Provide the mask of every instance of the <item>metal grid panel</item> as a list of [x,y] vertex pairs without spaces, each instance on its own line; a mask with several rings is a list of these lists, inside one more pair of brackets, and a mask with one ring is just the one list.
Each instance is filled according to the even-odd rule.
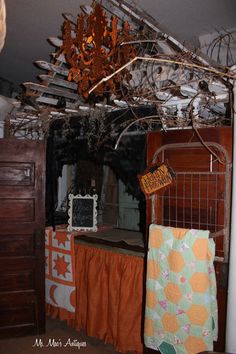
[[220,231],[224,228],[224,223],[219,221],[218,212],[224,206],[225,200],[225,196],[218,192],[218,186],[220,183],[220,178],[225,179],[225,173],[214,173],[181,172],[176,173],[174,185],[167,189],[162,196],[162,204],[167,207],[163,209],[163,221],[165,225],[170,225],[176,227],[180,226],[186,228],[194,228],[210,230],[212,233]]
[[[228,261],[229,237],[230,190],[230,173],[231,167],[227,152],[221,145],[214,143],[207,143],[216,150],[223,156],[224,164],[217,167],[215,162],[215,168],[212,168],[212,163],[210,163],[209,171],[197,171],[197,160],[192,162],[196,167],[196,172],[191,165],[190,171],[175,171],[176,174],[174,183],[160,194],[152,195],[152,222],[156,223],[157,213],[161,214],[161,218],[163,226],[181,227],[189,229],[194,229],[209,230],[211,237],[216,238],[216,259],[222,261]],[[154,164],[159,158],[159,161],[165,162],[166,151],[179,148],[187,148],[204,147],[199,143],[191,143],[189,144],[168,144],[157,150],[153,159]],[[161,207],[161,211],[156,209],[158,197]],[[211,161],[212,161],[212,155],[208,154]]]

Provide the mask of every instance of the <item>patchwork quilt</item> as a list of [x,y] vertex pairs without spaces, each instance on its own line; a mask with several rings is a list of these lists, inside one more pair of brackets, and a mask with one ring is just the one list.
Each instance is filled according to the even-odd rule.
[[144,340],[147,347],[159,351],[164,354],[192,354],[213,349],[213,341],[217,340],[218,326],[218,314],[216,296],[216,283],[215,272],[213,263],[215,254],[215,247],[214,240],[209,238],[209,232],[200,230],[167,227],[151,224],[149,232],[149,247],[147,263],[146,297],[145,320],[145,327]]
[[50,227],[46,229],[45,241],[46,285],[46,303],[66,311],[72,314],[72,319],[75,312],[75,266],[74,243],[74,232],[69,232],[65,229],[56,229],[56,232]]

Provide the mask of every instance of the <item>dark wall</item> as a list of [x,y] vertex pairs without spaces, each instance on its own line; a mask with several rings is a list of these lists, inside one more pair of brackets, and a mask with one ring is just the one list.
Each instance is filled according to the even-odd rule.
[[145,132],[148,123],[142,121],[139,125],[134,124],[127,135],[122,135],[117,149],[115,150],[116,143],[121,133],[128,124],[138,118],[151,116],[156,114],[155,108],[149,107],[145,107],[137,109],[129,109],[111,112],[104,115],[81,117],[74,117],[69,120],[56,120],[51,125],[48,139],[47,158],[47,212],[48,220],[52,220],[56,202],[56,182],[62,171],[63,164],[74,164],[80,161],[90,161],[96,165],[107,165],[111,167],[115,173],[117,177],[121,179],[126,186],[127,192],[137,198],[142,205],[145,199],[139,187],[137,175],[144,171],[146,167],[146,136]]

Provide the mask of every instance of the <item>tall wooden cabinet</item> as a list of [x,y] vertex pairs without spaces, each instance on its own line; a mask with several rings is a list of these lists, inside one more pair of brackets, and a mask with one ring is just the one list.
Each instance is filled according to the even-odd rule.
[[0,270],[0,338],[43,332],[45,328],[44,275],[44,246],[45,210],[44,206],[45,188],[45,150],[43,142],[29,141],[10,139],[0,139]]

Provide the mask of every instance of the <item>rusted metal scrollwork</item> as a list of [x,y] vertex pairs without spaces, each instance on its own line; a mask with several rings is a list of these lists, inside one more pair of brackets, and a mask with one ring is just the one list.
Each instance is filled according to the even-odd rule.
[[[88,90],[103,78],[109,75],[128,61],[136,56],[135,47],[131,44],[122,46],[121,43],[133,40],[128,22],[125,22],[122,28],[118,29],[118,19],[114,16],[109,20],[102,7],[98,3],[94,3],[93,10],[89,15],[81,14],[77,16],[77,24],[74,26],[67,18],[64,22],[63,27],[63,42],[59,54],[64,53],[66,60],[70,67],[69,69],[68,80],[76,82],[78,86],[78,94],[82,96],[86,100],[89,96]],[[131,77],[130,73],[126,70],[102,85],[95,90],[95,94],[101,96],[106,95],[106,92],[115,93],[116,97],[119,97],[121,77],[122,75],[122,81],[129,81]]]

